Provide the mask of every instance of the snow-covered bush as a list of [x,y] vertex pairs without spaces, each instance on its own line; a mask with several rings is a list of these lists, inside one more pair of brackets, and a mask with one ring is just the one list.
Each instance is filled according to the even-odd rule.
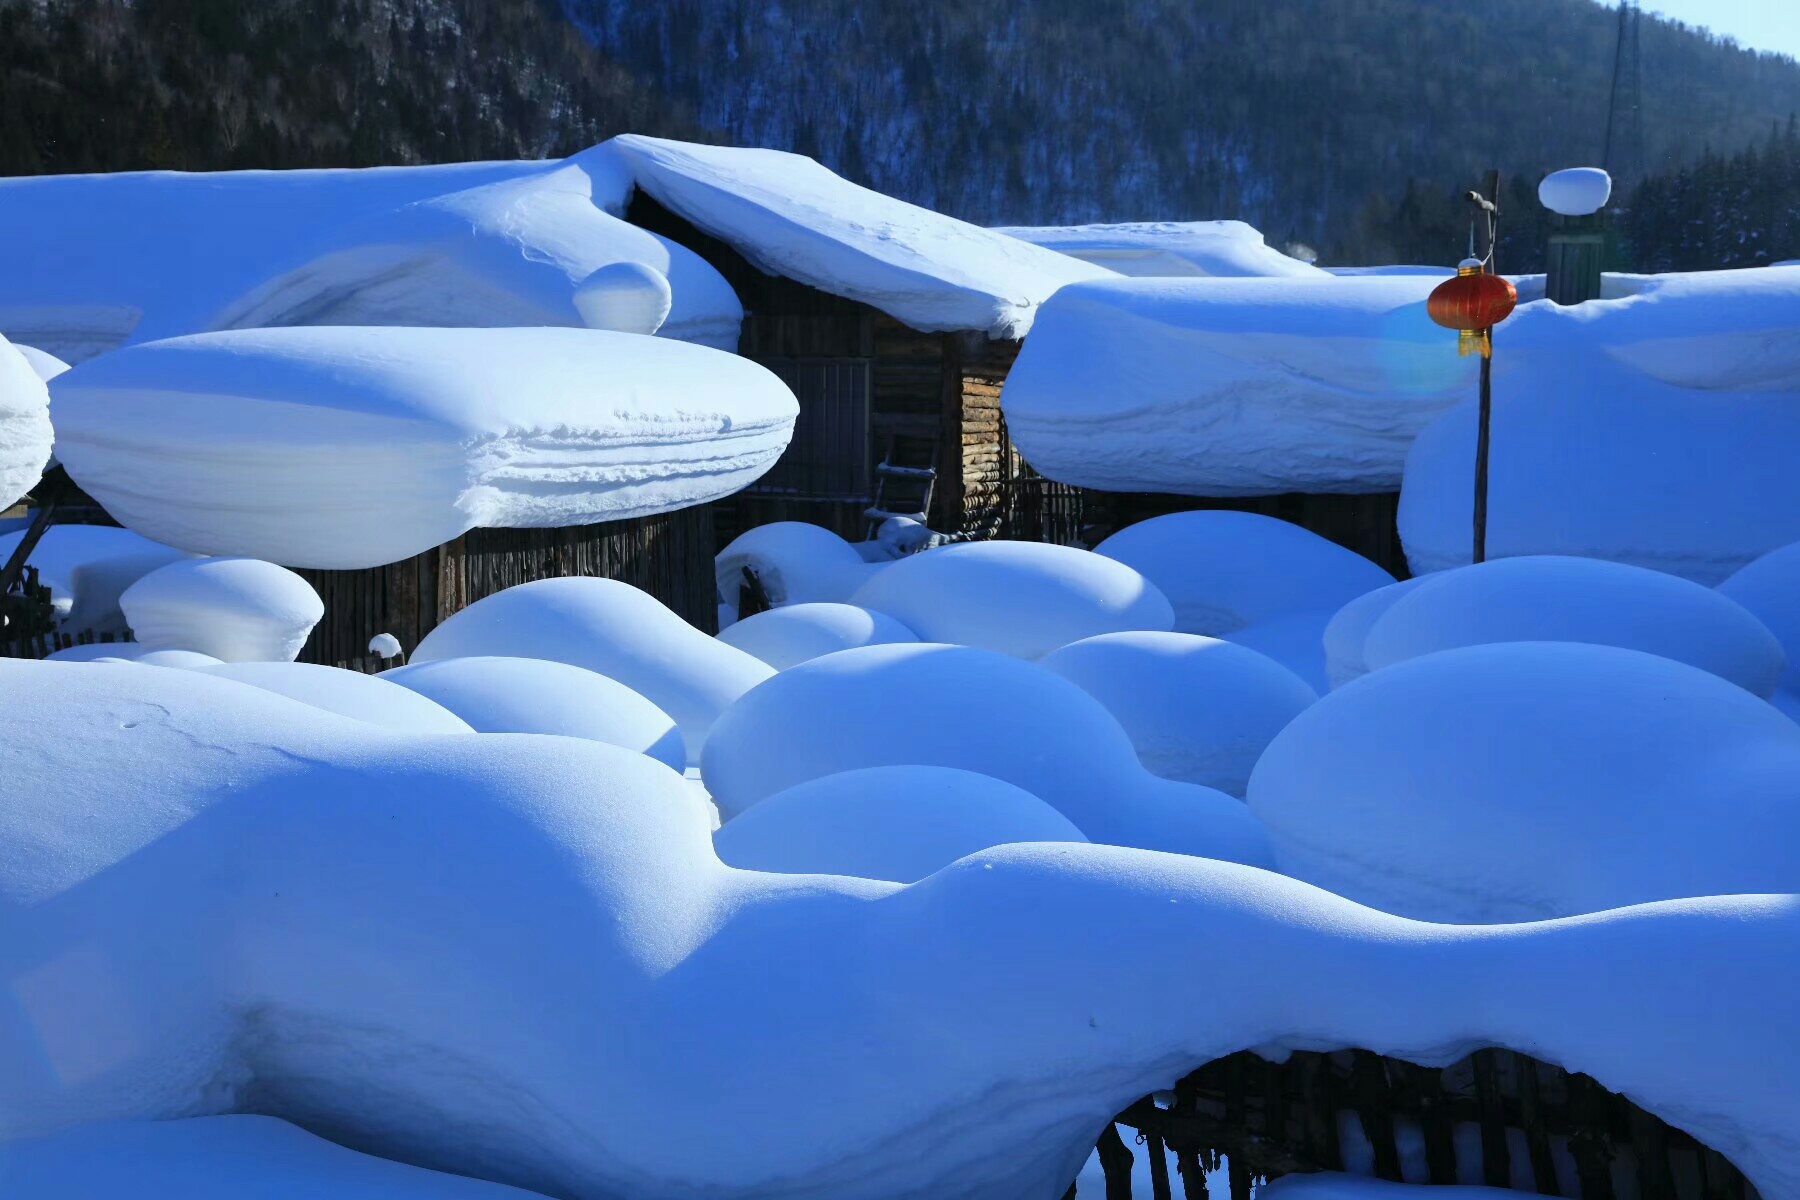
[[964,769],[1012,783],[1054,807],[1092,841],[1197,854],[1259,864],[1267,862],[1264,834],[1239,801],[1216,790],[1154,776],[1139,761],[1127,733],[1097,700],[1054,672],[1012,656],[967,646],[904,644],[851,649],[790,668],[747,693],[718,720],[702,756],[702,778],[728,820],[791,786],[846,771],[875,766],[924,765]]
[[913,631],[887,614],[845,603],[814,602],[790,605],[755,614],[721,630],[720,640],[750,654],[780,670],[828,653],[865,645],[919,641]]
[[1126,730],[1142,764],[1158,776],[1202,785],[1242,797],[1257,759],[1275,735],[1318,697],[1303,679],[1270,658],[1232,642],[1181,633],[1120,633],[1098,636],[1067,645],[1042,658],[1042,665],[1069,679],[1102,703]]
[[264,561],[242,558],[183,558],[145,574],[122,593],[118,603],[139,644],[146,649],[190,650],[208,654],[227,662],[294,661],[324,611],[323,602],[310,585],[294,572]]
[[866,768],[815,778],[772,795],[725,824],[714,836],[715,849],[723,862],[742,868],[770,872],[835,874],[913,883],[964,856],[996,845],[1018,842],[1083,842],[1087,840],[1067,818],[1033,795],[1001,780],[967,771],[932,766],[908,765]]
[[1280,870],[1375,907],[1421,919],[1458,922],[1529,921],[1673,897],[1800,890],[1800,726],[1745,690],[1706,671],[1639,651],[1571,642],[1489,644],[1431,654],[1373,672],[1322,698],[1278,735],[1255,767],[1248,806],[1268,826]]
[[1168,630],[1174,621],[1170,605],[1158,589],[1135,570],[1116,561],[1078,548],[1024,541],[951,543],[887,564],[851,597],[855,604],[889,614],[927,641],[976,646],[1033,660],[1069,642],[1103,633],[1130,630]]
[[455,658],[508,657],[548,659],[600,673],[647,698],[678,723],[691,761],[695,762],[714,722],[738,697],[775,672],[765,663],[694,628],[648,593],[617,580],[575,577],[533,581],[491,595],[451,616],[423,638],[410,657],[413,665]]
[[651,701],[618,681],[591,670],[552,660],[516,657],[457,657],[418,662],[386,671],[378,677],[436,701],[481,733],[539,733],[587,738],[641,752],[679,771],[686,769],[687,752],[675,720]]

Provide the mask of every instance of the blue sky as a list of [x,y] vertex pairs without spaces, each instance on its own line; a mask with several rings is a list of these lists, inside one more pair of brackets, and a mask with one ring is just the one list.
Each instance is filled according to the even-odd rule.
[[1642,0],[1641,7],[1648,12],[1654,12],[1694,25],[1707,27],[1717,34],[1734,37],[1741,44],[1759,49],[1776,51],[1800,58],[1800,0]]

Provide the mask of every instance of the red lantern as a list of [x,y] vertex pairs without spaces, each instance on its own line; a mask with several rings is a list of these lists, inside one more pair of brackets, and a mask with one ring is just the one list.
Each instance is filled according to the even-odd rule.
[[1510,315],[1517,303],[1517,291],[1513,284],[1500,276],[1487,273],[1479,262],[1469,260],[1460,265],[1456,276],[1438,285],[1429,296],[1427,306],[1431,319],[1439,325],[1459,331],[1459,353],[1466,354],[1478,350],[1485,355],[1491,352],[1487,331]]

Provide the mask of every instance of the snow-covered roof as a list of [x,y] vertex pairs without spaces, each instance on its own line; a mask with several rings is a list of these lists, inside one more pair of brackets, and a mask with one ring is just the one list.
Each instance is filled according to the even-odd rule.
[[1421,277],[1339,278],[1323,275],[1304,279],[1108,280],[1071,285],[1050,299],[1005,384],[1002,401],[1013,443],[1034,468],[1052,479],[1097,489],[1223,496],[1310,492],[1376,492],[1396,489],[1411,439],[1433,418],[1473,391],[1476,359],[1457,357],[1456,339],[1428,320],[1424,302],[1436,280]]
[[1134,277],[1317,277],[1324,274],[1320,269],[1268,246],[1262,233],[1242,220],[1121,223],[1071,226],[999,227],[995,231]]
[[1114,273],[853,184],[808,157],[772,150],[707,146],[624,134],[601,146],[618,154],[627,175],[652,198],[705,233],[724,241],[758,268],[873,307],[921,331],[980,331],[996,339],[1021,338],[1031,327],[1039,305],[1064,284]]
[[53,410],[62,458],[71,475],[125,525],[169,545],[205,553],[246,555],[292,566],[358,568],[399,561],[476,527],[558,527],[661,513],[731,494],[764,473],[786,446],[798,407],[792,394],[771,372],[739,356],[644,335],[555,328],[469,329],[315,327],[212,333],[133,346],[81,365],[55,380]]

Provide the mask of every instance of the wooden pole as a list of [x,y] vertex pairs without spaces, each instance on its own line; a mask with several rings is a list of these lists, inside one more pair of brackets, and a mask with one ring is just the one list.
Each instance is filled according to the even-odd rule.
[[[1491,409],[1491,364],[1493,331],[1489,327],[1483,334],[1474,489],[1472,562],[1483,563],[1486,557]],[[1479,210],[1488,220],[1478,222],[1489,231],[1485,248],[1489,272],[1497,275],[1496,249],[1500,178],[1498,170],[1489,170],[1484,181],[1484,196],[1494,211]]]

